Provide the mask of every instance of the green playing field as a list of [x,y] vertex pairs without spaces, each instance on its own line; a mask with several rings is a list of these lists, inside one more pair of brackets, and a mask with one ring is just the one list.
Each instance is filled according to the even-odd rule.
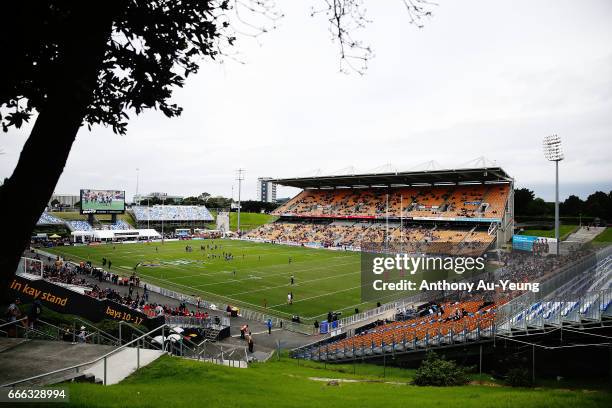
[[[193,240],[156,243],[63,247],[54,248],[49,251],[63,256],[67,259],[77,261],[84,260],[100,266],[103,257],[112,261],[112,270],[129,276],[136,264],[141,263],[137,270],[143,280],[189,295],[199,295],[205,300],[222,302],[270,313],[282,317],[297,315],[308,321],[325,318],[328,311],[342,311],[344,317],[353,313],[355,308],[362,310],[373,307],[373,303],[361,303],[360,278],[360,258],[359,253],[258,243],[235,240]],[[287,296],[291,291],[294,297],[293,304],[287,304]],[[225,260],[222,253],[231,253],[233,260]],[[201,250],[202,246],[212,245],[213,249]],[[186,252],[186,245],[194,247],[192,252]],[[292,286],[290,280],[293,274],[295,280]]]

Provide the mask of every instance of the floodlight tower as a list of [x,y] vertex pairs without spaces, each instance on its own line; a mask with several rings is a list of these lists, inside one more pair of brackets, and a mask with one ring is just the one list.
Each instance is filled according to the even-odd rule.
[[544,154],[547,160],[555,162],[555,172],[556,176],[555,183],[555,238],[557,242],[556,249],[556,255],[559,255],[560,238],[559,229],[559,172],[558,170],[560,161],[564,159],[561,143],[561,139],[558,135],[554,134],[545,137],[543,142]]
[[243,179],[244,181],[244,176],[245,170],[241,168],[237,170],[238,192],[238,199],[237,220],[237,232],[240,236],[240,225],[241,205],[241,186]]

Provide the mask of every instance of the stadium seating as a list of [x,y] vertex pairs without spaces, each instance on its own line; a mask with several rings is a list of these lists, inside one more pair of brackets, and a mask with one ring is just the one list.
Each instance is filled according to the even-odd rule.
[[[401,228],[398,223],[383,224],[364,221],[354,222],[337,220],[330,223],[321,223],[278,221],[274,223],[264,225],[246,234],[244,238],[267,242],[282,243],[328,247],[347,247],[360,248],[363,243],[383,243],[388,230],[388,243],[425,243],[427,248],[423,252],[444,252],[448,250],[453,252],[466,254],[483,252],[495,240],[493,236],[484,231],[446,230],[420,226],[405,226]],[[448,244],[445,248],[444,244]]]
[[469,185],[434,187],[379,189],[374,188],[323,190],[305,190],[272,213],[276,215],[289,215],[307,217],[386,217],[388,208],[389,217],[428,217],[451,218],[472,218],[497,219],[502,217],[509,192],[509,185]]
[[57,225],[64,224],[64,220],[61,219],[47,212],[43,212],[40,217],[37,223],[37,225]]
[[[330,359],[340,354],[343,358],[349,355],[361,355],[424,347],[435,344],[450,343],[467,340],[476,336],[475,332],[491,331],[494,323],[497,304],[486,302],[480,297],[465,301],[450,301],[442,303],[433,303],[425,305],[420,311],[412,310],[412,317],[405,320],[383,323],[373,328],[359,334],[326,344],[325,346],[302,350],[301,358]],[[324,355],[317,355],[320,351]]]
[[114,223],[109,225],[109,229],[114,230],[128,230],[133,228],[126,222],[122,220],[118,220]]
[[185,206],[163,205],[155,205],[150,207],[144,206],[133,206],[131,209],[137,222],[155,221],[213,221],[213,217],[205,206]]
[[80,220],[72,220],[67,223],[72,230],[75,231],[93,231],[93,228],[88,222]]
[[[540,328],[546,326],[558,326],[565,322],[573,322],[578,323],[583,321],[596,320],[603,314],[611,315],[612,295],[612,256],[607,256],[587,271],[577,276],[557,290],[552,297],[534,303],[513,314],[510,319],[500,325],[500,331],[508,331],[515,329]],[[525,276],[523,272],[520,276]]]

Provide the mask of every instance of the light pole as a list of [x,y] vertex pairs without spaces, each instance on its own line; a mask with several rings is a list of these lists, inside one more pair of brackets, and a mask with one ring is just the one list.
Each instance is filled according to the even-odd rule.
[[161,222],[162,238],[162,244],[164,244],[164,227],[165,209],[165,204],[167,193],[164,193],[162,196],[162,212],[161,210],[162,216]]
[[544,155],[547,160],[555,162],[555,238],[557,242],[556,247],[556,255],[559,255],[560,240],[559,223],[559,172],[558,170],[560,161],[564,159],[561,143],[561,139],[557,134],[551,135],[545,137],[543,143]]
[[239,236],[240,234],[240,226],[241,204],[241,184],[243,179],[244,181],[244,174],[245,170],[243,169],[239,169],[237,170],[238,176],[237,174],[238,186],[238,200],[237,221],[237,232]]
[[140,205],[140,199],[138,195],[139,195],[139,168],[136,168],[136,197],[138,197],[138,203],[136,204]]

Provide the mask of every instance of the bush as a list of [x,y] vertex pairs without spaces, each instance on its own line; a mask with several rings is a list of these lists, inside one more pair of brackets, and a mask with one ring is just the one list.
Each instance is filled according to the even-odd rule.
[[464,385],[469,382],[469,378],[464,368],[458,365],[453,361],[446,360],[433,352],[429,352],[419,368],[417,369],[413,380],[413,384],[421,386],[451,386]]
[[529,387],[533,385],[532,381],[532,377],[528,369],[522,368],[513,368],[509,369],[506,375],[506,379],[507,384],[513,387]]

